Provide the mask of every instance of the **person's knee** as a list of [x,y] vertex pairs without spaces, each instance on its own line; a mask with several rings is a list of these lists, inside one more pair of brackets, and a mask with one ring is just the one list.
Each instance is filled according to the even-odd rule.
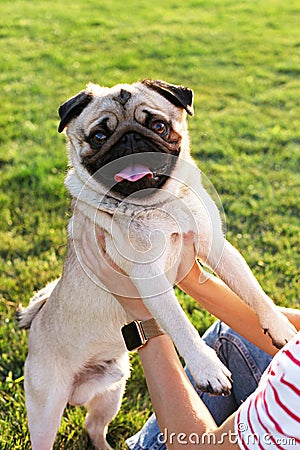
[[244,339],[237,333],[222,321],[218,320],[210,326],[202,337],[208,345],[215,350],[217,354],[224,364],[228,366],[229,360],[231,356],[237,352],[242,353],[247,350],[247,346]]
[[229,336],[232,330],[224,323],[219,320],[218,320],[212,324],[206,331],[203,335],[202,337],[208,346],[215,349],[217,346],[219,339],[220,341],[220,336],[227,335],[227,333]]

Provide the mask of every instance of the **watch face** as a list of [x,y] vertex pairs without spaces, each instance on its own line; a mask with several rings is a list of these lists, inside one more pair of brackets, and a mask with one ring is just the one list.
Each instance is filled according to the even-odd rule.
[[127,350],[130,351],[134,350],[144,345],[146,341],[145,336],[144,336],[140,325],[136,322],[132,322],[122,327],[122,333],[125,343]]

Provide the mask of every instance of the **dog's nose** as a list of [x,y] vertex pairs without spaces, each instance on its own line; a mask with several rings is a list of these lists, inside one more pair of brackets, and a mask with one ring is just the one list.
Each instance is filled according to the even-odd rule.
[[141,135],[135,132],[130,132],[132,133],[126,133],[125,136],[124,134],[120,140],[120,144],[122,145],[126,145],[131,146],[135,144],[140,141],[141,141],[142,137]]
[[131,154],[139,153],[143,152],[147,150],[147,145],[143,139],[141,135],[135,132],[130,132],[122,136],[117,144],[119,151],[121,151],[123,157],[124,156]]

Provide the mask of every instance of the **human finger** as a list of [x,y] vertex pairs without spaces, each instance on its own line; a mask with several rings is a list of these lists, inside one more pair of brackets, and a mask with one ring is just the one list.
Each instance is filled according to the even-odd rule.
[[195,261],[195,255],[196,255],[194,243],[194,234],[191,230],[190,232],[183,234],[182,239],[183,239],[182,243],[183,247],[180,265],[179,266],[176,279],[176,284],[180,283],[188,274],[193,266]]

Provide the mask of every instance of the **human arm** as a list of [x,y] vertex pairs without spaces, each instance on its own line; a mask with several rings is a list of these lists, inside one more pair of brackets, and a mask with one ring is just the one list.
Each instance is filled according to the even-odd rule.
[[160,429],[166,441],[167,448],[182,448],[182,444],[186,448],[195,448],[195,443],[199,443],[203,449],[211,448],[211,443],[221,443],[228,449],[236,447],[230,441],[229,437],[234,431],[234,416],[218,427],[204,404],[190,383],[183,369],[171,340],[166,334],[149,340],[145,346],[139,349],[139,354],[143,367],[152,403]]
[[[253,310],[247,305],[229,288],[218,278],[212,275],[206,278],[205,282],[199,283],[202,270],[195,261],[187,276],[180,281],[179,287],[197,301],[201,306],[224,322],[249,341],[271,355],[277,353],[278,349],[274,347],[269,336],[265,335],[261,327],[257,316]],[[285,308],[278,308],[283,312],[299,331],[300,328],[300,310]]]

